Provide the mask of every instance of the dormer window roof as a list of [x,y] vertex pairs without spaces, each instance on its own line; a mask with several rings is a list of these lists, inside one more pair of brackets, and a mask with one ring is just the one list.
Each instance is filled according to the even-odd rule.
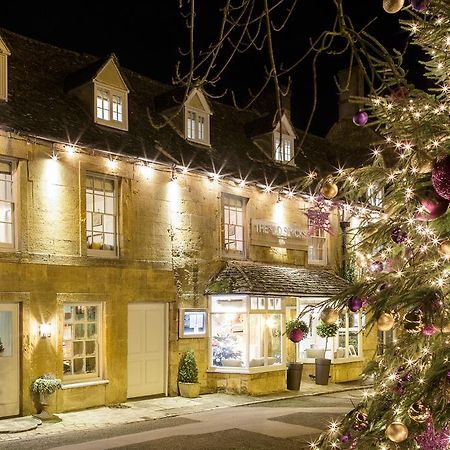
[[189,141],[207,145],[210,145],[210,117],[212,113],[211,109],[204,95],[200,89],[194,88],[190,93],[185,102],[184,107],[185,138]]
[[124,130],[128,130],[128,96],[129,90],[124,80],[119,71],[116,58],[112,55],[104,65],[99,70],[93,80],[95,105],[94,112],[95,122],[104,125]]
[[0,100],[7,101],[8,99],[8,57],[11,53],[3,39],[0,36]]
[[276,162],[287,164],[295,165],[294,156],[295,158],[294,146],[296,135],[292,126],[289,120],[284,113],[273,132],[273,157]]

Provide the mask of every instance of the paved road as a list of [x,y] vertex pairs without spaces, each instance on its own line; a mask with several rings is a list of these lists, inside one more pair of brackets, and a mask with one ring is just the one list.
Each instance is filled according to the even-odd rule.
[[115,449],[204,450],[221,449],[234,450],[241,449],[250,450],[269,449],[298,450],[308,448],[307,443],[322,430],[326,427],[329,421],[340,417],[357,403],[361,395],[361,391],[348,391],[340,393],[309,397],[300,397],[239,407],[221,409],[167,419],[161,419],[130,424],[82,433],[66,433],[55,436],[43,437],[0,444],[0,449],[16,450],[92,450]]

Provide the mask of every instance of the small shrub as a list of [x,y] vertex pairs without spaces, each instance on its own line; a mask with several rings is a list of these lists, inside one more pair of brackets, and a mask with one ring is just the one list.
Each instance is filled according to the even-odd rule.
[[56,378],[53,374],[47,373],[33,381],[30,387],[32,393],[39,394],[45,394],[49,395],[54,393],[54,392],[62,387],[61,380]]
[[198,383],[198,369],[196,361],[194,351],[189,350],[181,357],[178,374],[178,381],[186,383]]
[[296,319],[290,320],[286,322],[286,329],[285,334],[288,335],[294,330],[298,330],[302,331],[305,335],[309,333],[309,328],[307,324],[302,320],[301,320],[297,317]]

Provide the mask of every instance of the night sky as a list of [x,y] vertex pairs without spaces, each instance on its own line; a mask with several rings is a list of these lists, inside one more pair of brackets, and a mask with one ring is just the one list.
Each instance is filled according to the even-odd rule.
[[[108,2],[61,2],[56,5],[48,2],[3,2],[1,9],[0,26],[23,35],[79,52],[101,56],[114,52],[123,66],[160,81],[170,83],[179,57],[178,48],[186,48],[188,36],[179,8],[179,0],[151,0],[146,2],[127,1],[116,7]],[[332,0],[300,0],[288,26],[276,36],[278,62],[290,63],[309,49],[309,39],[318,36],[322,30],[333,23],[335,11]],[[375,17],[379,17],[371,27],[371,32],[389,46],[403,47],[406,34],[400,30],[398,23],[399,15],[389,15],[382,10],[382,0],[348,0],[344,3],[355,24],[365,24]],[[322,57],[319,66],[319,103],[311,131],[323,136],[337,117],[337,98],[333,75],[345,64],[335,58]],[[237,59],[222,79],[218,89],[232,88],[238,91],[243,100],[248,87],[256,88],[262,72],[258,65],[263,62],[261,55],[251,54]],[[296,126],[303,128],[311,110],[312,94],[311,84],[312,76],[311,59],[307,59],[293,74],[293,119]],[[218,22],[217,5],[224,3],[216,0],[197,0],[198,14],[197,43],[204,48],[215,34]]]

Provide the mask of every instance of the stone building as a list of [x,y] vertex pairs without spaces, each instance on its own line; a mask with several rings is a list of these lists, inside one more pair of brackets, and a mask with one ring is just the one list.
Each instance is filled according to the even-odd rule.
[[[220,390],[258,394],[285,389],[287,359],[300,359],[312,368],[314,352],[324,346],[314,330],[297,349],[287,342],[283,334],[286,317],[295,317],[303,305],[314,305],[346,286],[334,273],[340,258],[341,241],[337,209],[331,212],[332,236],[320,230],[308,237],[307,198],[296,191],[296,180],[311,168],[326,168],[335,149],[326,139],[303,134],[290,124],[288,108],[282,117],[245,112],[206,98],[198,88],[187,95],[121,67],[114,54],[102,59],[53,47],[0,29],[0,337],[4,350],[0,355],[0,385],[0,417],[34,413],[29,387],[34,378],[50,372],[63,380],[63,389],[56,393],[54,410],[65,411],[121,402],[134,397],[177,394],[177,371],[180,354],[189,349],[196,351],[202,392]],[[340,332],[327,353],[333,360],[332,380],[343,381],[356,378],[365,358],[373,355],[375,343],[359,334],[363,319],[359,314],[344,314]],[[320,311],[312,309],[307,319],[314,325]]]

